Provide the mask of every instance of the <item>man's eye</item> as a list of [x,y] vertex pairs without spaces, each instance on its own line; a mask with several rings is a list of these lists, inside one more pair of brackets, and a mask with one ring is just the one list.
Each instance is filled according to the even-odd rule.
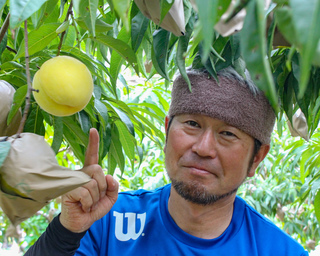
[[228,131],[224,131],[220,134],[222,134],[226,136],[237,136],[233,133]]
[[196,127],[199,127],[199,124],[197,122],[190,120],[186,122],[188,125]]

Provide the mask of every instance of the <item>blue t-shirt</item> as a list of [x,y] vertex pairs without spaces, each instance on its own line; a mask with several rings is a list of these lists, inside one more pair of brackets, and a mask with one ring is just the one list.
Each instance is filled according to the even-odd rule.
[[93,224],[81,241],[81,245],[75,255],[96,256],[94,255],[107,256],[136,256],[143,255],[147,256],[182,255],[253,256],[304,256],[308,255],[304,248],[293,239],[247,204],[239,196],[235,199],[233,216],[230,224],[223,234],[214,239],[203,239],[190,235],[178,227],[171,217],[168,211],[168,201],[171,186],[167,185],[154,191],[139,190],[134,192],[127,192],[119,193],[119,197],[112,209],[107,215]]

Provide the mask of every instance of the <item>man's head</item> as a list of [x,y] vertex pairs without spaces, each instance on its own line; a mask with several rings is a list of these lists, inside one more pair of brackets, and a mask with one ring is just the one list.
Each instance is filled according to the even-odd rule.
[[230,67],[218,72],[219,84],[214,78],[209,76],[208,73],[192,71],[187,74],[192,85],[192,93],[188,88],[187,84],[182,76],[178,76],[175,80],[173,86],[171,104],[169,112],[169,117],[181,114],[200,114],[209,116],[223,121],[245,132],[254,138],[258,140],[263,144],[269,144],[271,135],[275,121],[275,114],[265,95],[254,85],[250,78],[249,73],[247,73],[247,79],[242,78],[233,68]]
[[270,136],[274,125],[275,116],[271,107],[261,91],[256,88],[252,82],[247,82],[243,79],[232,69],[226,69],[218,74],[219,80],[219,85],[214,78],[209,78],[208,74],[192,72],[188,73],[192,86],[192,93],[182,77],[178,77],[173,84],[172,99],[169,115],[166,120],[167,141],[165,150],[166,154],[166,167],[173,186],[180,196],[189,201],[200,204],[210,204],[234,194],[247,176],[253,176],[256,168],[266,155],[269,149]]

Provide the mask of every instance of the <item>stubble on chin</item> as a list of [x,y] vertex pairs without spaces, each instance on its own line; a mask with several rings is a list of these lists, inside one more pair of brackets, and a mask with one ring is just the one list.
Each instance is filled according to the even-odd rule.
[[172,179],[171,178],[172,185],[173,187],[179,195],[183,198],[188,201],[196,204],[205,206],[206,205],[211,205],[215,203],[220,200],[230,196],[237,192],[238,188],[238,187],[226,193],[222,194],[216,194],[209,192],[207,188],[202,184],[196,181],[179,181]]

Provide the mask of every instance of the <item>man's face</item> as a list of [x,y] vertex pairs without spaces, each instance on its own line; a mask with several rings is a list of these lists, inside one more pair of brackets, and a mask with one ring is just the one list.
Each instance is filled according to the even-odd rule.
[[253,157],[254,139],[250,136],[242,131],[219,120],[203,115],[196,115],[184,114],[175,116],[172,121],[169,132],[167,134],[167,142],[165,147],[166,163],[167,172],[172,182],[173,186],[181,196],[190,201],[199,204],[210,204],[220,199],[234,194],[238,188],[248,176],[253,176],[256,168],[260,161],[256,161]]

